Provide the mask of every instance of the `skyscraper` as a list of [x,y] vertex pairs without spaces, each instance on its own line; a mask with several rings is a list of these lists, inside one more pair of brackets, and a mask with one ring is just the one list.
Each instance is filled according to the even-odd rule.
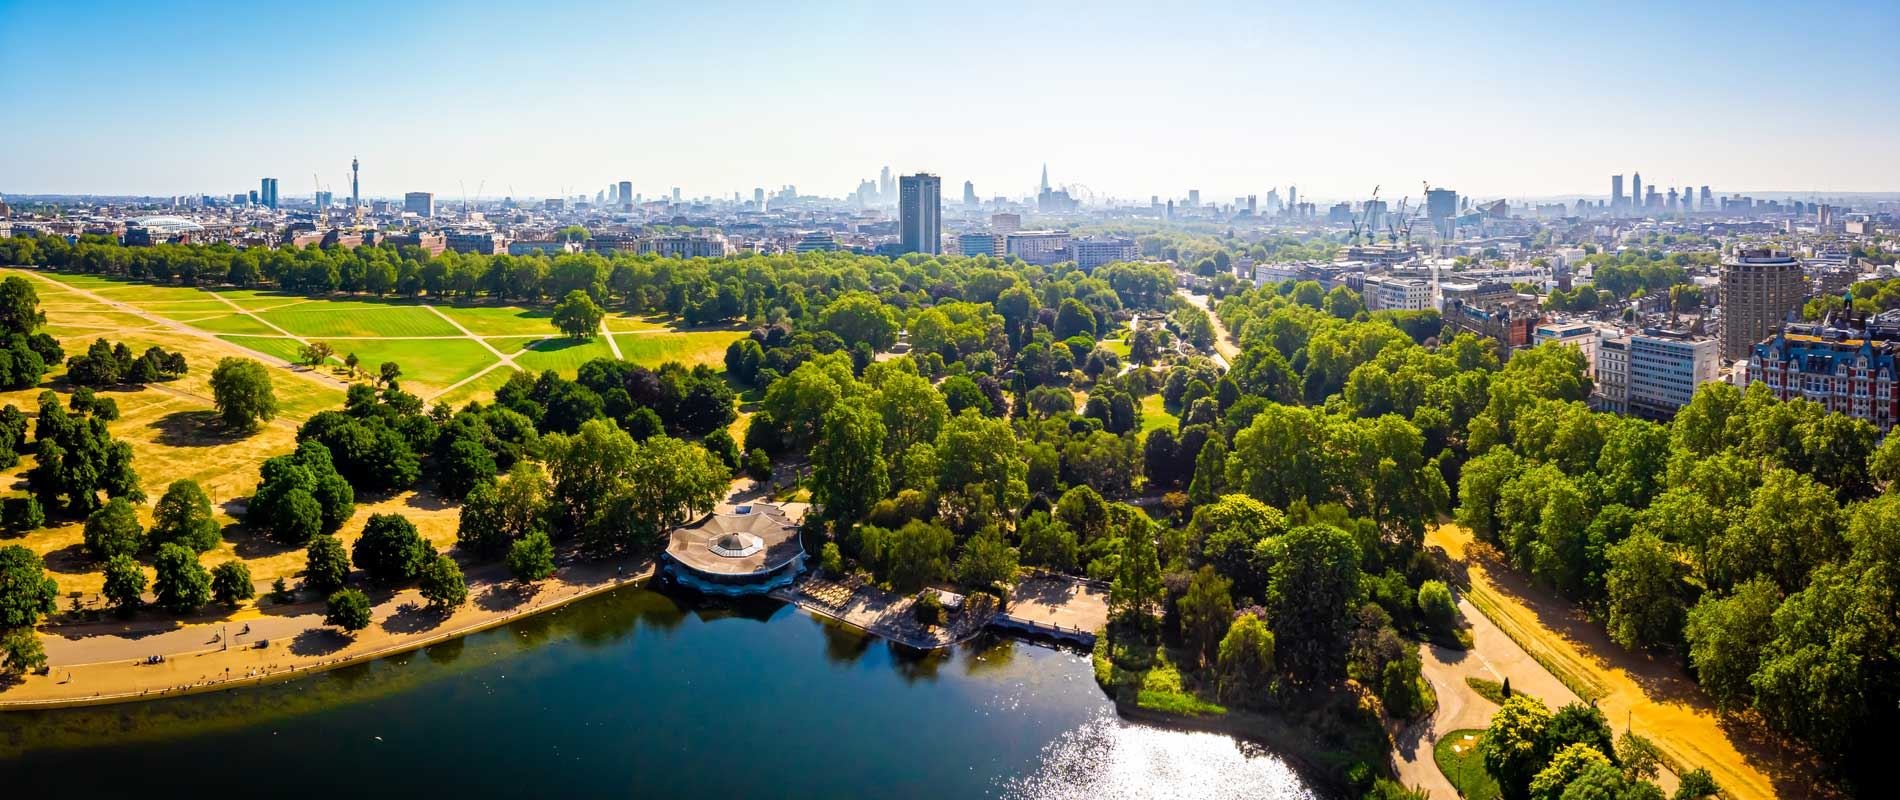
[[681,189],[678,187],[671,187],[671,202],[678,205],[681,201]]
[[754,189],[754,210],[761,213],[766,212],[766,206],[765,191],[761,186]]
[[617,200],[623,211],[633,211],[633,198],[632,185],[631,181],[624,180],[619,182]]
[[361,202],[359,180],[359,163],[357,159],[353,157],[351,168],[351,200],[352,208],[360,208]]
[[273,210],[278,209],[277,179],[267,177],[261,179],[259,195],[261,204]]
[[1633,174],[1631,197],[1633,206],[1641,208],[1645,205],[1645,200],[1640,172]]
[[1042,166],[1041,178],[1039,185],[1039,193],[1047,193],[1051,188],[1049,182],[1046,161]]
[[1713,197],[1709,186],[1705,185],[1700,187],[1699,192],[1700,197],[1699,204],[1699,209],[1705,211],[1713,210],[1714,204]]
[[963,204],[968,207],[974,207],[979,205],[979,199],[974,189],[973,182],[966,180],[963,189]]
[[881,169],[878,187],[878,201],[887,203],[893,199],[895,188],[890,167],[886,166]]
[[1719,273],[1722,314],[1721,336],[1723,357],[1732,360],[1745,360],[1751,355],[1754,345],[1777,331],[1782,323],[1801,306],[1807,293],[1807,280],[1801,263],[1786,253],[1767,249],[1739,249],[1730,257],[1723,259]]
[[904,252],[941,253],[941,179],[937,176],[926,172],[902,177],[898,192],[901,246]]
[[428,192],[407,192],[404,198],[404,211],[425,218],[434,216],[433,194]]
[[1619,174],[1611,176],[1611,209],[1621,208],[1624,204],[1624,200],[1623,185],[1624,179],[1622,175]]
[[1200,193],[1198,189],[1190,189],[1188,192],[1188,206],[1192,208],[1199,208],[1201,204],[1200,201]]

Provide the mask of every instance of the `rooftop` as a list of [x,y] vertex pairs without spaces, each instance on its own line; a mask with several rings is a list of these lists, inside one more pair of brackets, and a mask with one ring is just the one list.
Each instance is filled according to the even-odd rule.
[[732,513],[712,513],[691,524],[675,529],[669,537],[667,555],[682,566],[703,574],[726,577],[741,577],[771,573],[795,561],[803,552],[796,523],[778,506],[760,504],[737,506]]

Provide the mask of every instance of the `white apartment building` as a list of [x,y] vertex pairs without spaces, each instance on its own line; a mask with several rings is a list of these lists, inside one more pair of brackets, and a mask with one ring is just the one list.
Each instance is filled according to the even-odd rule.
[[1368,310],[1424,310],[1433,308],[1431,283],[1425,279],[1385,276],[1367,276],[1363,282],[1363,297]]
[[1628,388],[1628,412],[1645,418],[1670,419],[1679,408],[1690,402],[1696,389],[1704,383],[1716,380],[1720,364],[1720,341],[1711,337],[1695,336],[1687,332],[1651,328],[1629,337]]
[[1078,267],[1085,270],[1090,270],[1109,263],[1134,261],[1137,256],[1137,245],[1133,239],[1118,237],[1078,239],[1072,242],[1074,257]]
[[1598,345],[1601,338],[1596,327],[1586,322],[1548,322],[1538,325],[1533,332],[1533,344],[1539,345],[1552,341],[1579,349],[1589,365],[1590,374],[1594,376]]
[[1597,410],[1621,414],[1629,411],[1630,360],[1629,355],[1631,337],[1615,331],[1606,330],[1601,333],[1596,350],[1596,360],[1594,370],[1594,386],[1590,404]]
[[1071,251],[1071,237],[1067,231],[1039,230],[1035,231],[1020,231],[1008,234],[1006,241],[1006,255],[1017,257],[1028,264],[1043,265],[1053,264],[1067,259]]

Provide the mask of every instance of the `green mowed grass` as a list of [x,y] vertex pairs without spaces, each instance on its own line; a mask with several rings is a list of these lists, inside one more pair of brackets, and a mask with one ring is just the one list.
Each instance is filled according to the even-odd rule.
[[506,336],[539,334],[548,335],[559,334],[552,323],[550,311],[510,306],[437,306],[439,310],[478,336]]
[[1484,731],[1477,729],[1462,729],[1448,732],[1434,745],[1434,760],[1443,774],[1465,800],[1493,800],[1501,796],[1501,788],[1485,769],[1480,749]]
[[726,349],[734,341],[747,335],[741,331],[686,331],[676,332],[632,334],[616,334],[615,339],[625,360],[647,366],[655,366],[670,361],[676,361],[689,366],[704,364],[723,368]]
[[275,335],[264,336],[248,335],[228,335],[220,334],[218,338],[260,353],[277,357],[293,362],[298,362],[301,358],[301,349],[303,345],[294,339]]
[[229,305],[217,300],[170,300],[136,302],[132,304],[148,313],[168,319],[189,322],[210,317],[228,315],[236,313]]
[[662,316],[654,315],[633,315],[620,312],[608,315],[605,319],[606,326],[610,333],[665,330],[670,322]]
[[181,295],[198,294],[196,288],[142,283],[112,282],[110,284],[91,289],[94,293],[112,300],[136,304],[142,302],[180,299]]
[[574,374],[583,363],[598,358],[612,358],[612,352],[604,340],[599,338],[584,340],[562,337],[537,342],[516,358],[516,363],[523,368],[536,373],[550,369],[568,375]]
[[1153,430],[1166,428],[1172,430],[1178,426],[1178,417],[1166,410],[1164,400],[1161,394],[1157,392],[1144,397],[1141,402],[1142,421],[1141,432],[1144,439],[1147,433]]
[[282,305],[312,299],[305,296],[289,294],[273,290],[226,288],[212,288],[214,289],[195,290],[207,295],[213,295],[247,310],[260,310]]
[[339,361],[351,353],[357,355],[361,369],[374,373],[383,362],[396,362],[402,369],[400,381],[407,390],[425,395],[449,386],[499,360],[486,347],[472,340],[390,340],[355,340],[332,343]]
[[249,315],[235,312],[220,316],[207,318],[202,316],[188,320],[190,325],[198,328],[220,334],[228,334],[281,337],[281,333]]
[[455,327],[426,308],[410,306],[388,306],[347,301],[327,301],[320,303],[306,303],[287,308],[261,312],[257,315],[296,335],[308,338],[341,337],[408,337],[461,335]]
[[459,408],[472,400],[487,402],[491,400],[495,392],[508,381],[517,370],[506,368],[497,368],[437,398],[435,402],[447,403],[451,408]]

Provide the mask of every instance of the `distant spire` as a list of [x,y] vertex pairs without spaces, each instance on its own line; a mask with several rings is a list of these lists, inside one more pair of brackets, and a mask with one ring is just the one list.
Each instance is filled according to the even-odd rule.
[[1050,189],[1047,166],[1045,161],[1042,167],[1042,172],[1041,176],[1040,189],[1043,192],[1048,192]]

